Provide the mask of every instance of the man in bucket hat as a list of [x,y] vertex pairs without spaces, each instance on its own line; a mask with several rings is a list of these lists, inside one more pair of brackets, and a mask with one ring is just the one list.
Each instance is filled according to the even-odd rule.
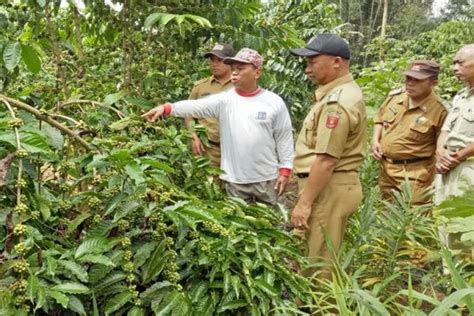
[[[231,71],[231,67],[223,62],[225,58],[234,56],[235,52],[231,44],[218,43],[208,52],[202,56],[208,59],[211,76],[195,82],[190,94],[189,99],[200,99],[207,96],[225,91],[233,87],[230,79]],[[192,150],[195,155],[205,155],[210,159],[212,166],[220,168],[220,147],[219,126],[216,118],[202,118],[197,121],[206,128],[209,146],[204,146],[199,137],[192,129],[193,118],[185,118],[185,125],[192,131]]]
[[390,92],[387,98],[380,108],[374,120],[374,127],[372,151],[374,158],[381,162],[379,184],[383,198],[389,200],[393,199],[393,191],[401,191],[402,182],[407,178],[410,184],[412,204],[417,205],[429,204],[432,194],[428,191],[434,180],[436,160],[435,156],[438,137],[447,114],[447,104],[436,95],[433,89],[437,83],[438,75],[440,68],[438,64],[429,60],[416,60],[411,62],[409,68],[404,73],[406,79],[404,88],[397,89]]
[[[297,139],[294,166],[294,171],[298,178],[299,197],[291,215],[291,221],[297,232],[305,237],[307,246],[308,258],[313,267],[302,272],[304,276],[313,277],[315,272],[319,270],[318,278],[330,278],[333,254],[337,253],[343,239],[348,219],[357,209],[362,199],[362,191],[358,171],[364,159],[367,122],[362,92],[350,73],[350,50],[348,44],[341,38],[333,34],[320,34],[309,41],[305,48],[291,49],[292,54],[306,58],[307,65],[305,71],[310,80],[318,86],[313,99],[314,103],[304,121],[303,126]],[[322,262],[328,264],[324,269],[316,269],[314,265]],[[333,253],[326,240],[333,246]]]
[[172,115],[176,116],[213,117],[218,119],[220,128],[220,137],[222,153],[221,168],[225,172],[220,178],[224,181],[227,193],[231,196],[239,197],[248,202],[261,202],[272,206],[276,205],[278,196],[282,194],[287,184],[291,172],[294,153],[291,122],[288,111],[283,100],[277,95],[258,86],[258,81],[262,72],[263,58],[255,50],[244,48],[239,51],[235,57],[225,58],[223,62],[232,66],[231,79],[234,88],[227,91],[198,100],[190,100],[164,104],[154,108],[143,115],[146,120],[152,122],[163,116]]

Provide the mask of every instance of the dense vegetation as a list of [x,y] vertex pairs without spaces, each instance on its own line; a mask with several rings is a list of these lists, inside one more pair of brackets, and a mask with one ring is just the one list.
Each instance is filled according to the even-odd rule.
[[[289,56],[288,49],[323,31],[339,32],[354,44],[353,72],[364,91],[370,115],[374,113],[389,90],[398,86],[403,78],[399,75],[411,58],[434,58],[444,66],[438,92],[449,101],[460,87],[449,70],[455,50],[474,39],[472,14],[461,1],[453,1],[440,18],[429,17],[430,1],[392,1],[387,36],[379,37],[380,18],[376,1],[349,1],[339,9],[340,1],[309,0],[273,1],[267,5],[251,0],[218,1],[115,1],[116,9],[99,1],[19,0],[0,5],[0,259],[0,315],[27,314],[50,315],[143,315],[284,314],[302,313],[295,304],[296,297],[318,309],[346,315],[438,315],[474,313],[472,259],[453,255],[441,247],[437,234],[437,224],[446,222],[450,231],[462,233],[463,243],[474,246],[474,191],[446,202],[430,217],[431,206],[412,208],[408,188],[391,204],[381,203],[376,186],[377,164],[368,156],[363,168],[364,202],[352,220],[332,281],[323,282],[315,288],[293,270],[295,263],[304,266],[299,240],[285,230],[286,209],[279,212],[260,205],[250,205],[225,197],[212,178],[220,171],[210,167],[207,159],[194,157],[188,150],[189,135],[177,119],[147,125],[138,115],[160,102],[186,98],[193,81],[207,75],[207,65],[199,56],[217,40],[232,42],[237,49],[248,45],[262,52],[266,60],[262,85],[282,95],[290,109],[296,131],[308,108],[314,87],[304,78],[303,61]],[[450,275],[443,275],[441,257],[447,262]],[[354,20],[354,12],[360,13],[360,19]]]

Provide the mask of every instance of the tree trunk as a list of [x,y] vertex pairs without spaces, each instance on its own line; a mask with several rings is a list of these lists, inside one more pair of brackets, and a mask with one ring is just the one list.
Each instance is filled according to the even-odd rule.
[[79,57],[80,65],[80,71],[78,77],[81,78],[85,75],[86,70],[85,63],[85,56],[82,43],[81,22],[81,17],[77,8],[75,4],[70,1],[71,10],[72,10],[74,17],[74,30],[77,48],[77,52]]
[[388,17],[388,7],[389,1],[387,0],[383,0],[384,2],[383,12],[382,21],[381,32],[380,36],[382,39],[385,38],[386,34],[386,30]]

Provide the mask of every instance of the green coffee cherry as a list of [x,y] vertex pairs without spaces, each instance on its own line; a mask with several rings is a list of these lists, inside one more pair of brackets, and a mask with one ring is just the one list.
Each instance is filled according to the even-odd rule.
[[22,224],[17,224],[16,226],[15,224],[14,230],[14,234],[18,236],[21,236],[25,234],[27,230],[26,226]]

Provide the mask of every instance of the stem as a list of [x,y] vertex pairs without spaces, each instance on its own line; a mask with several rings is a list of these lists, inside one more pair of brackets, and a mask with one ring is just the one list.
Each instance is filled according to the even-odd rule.
[[26,111],[34,115],[39,119],[44,121],[68,135],[77,141],[81,145],[88,150],[90,150],[90,145],[73,131],[67,127],[61,124],[47,115],[30,106],[27,104],[17,100],[9,98],[5,96],[0,94],[0,98],[3,102],[7,102],[16,107]]
[[85,55],[84,50],[82,44],[81,21],[81,16],[76,6],[73,2],[74,1],[69,1],[69,4],[73,13],[74,17],[74,30],[77,48],[77,52],[79,57],[80,65],[80,69],[79,78],[81,78],[85,75],[86,71],[85,64]]
[[63,67],[63,61],[61,51],[57,44],[57,36],[55,31],[56,29],[51,19],[51,16],[49,10],[49,2],[45,6],[45,14],[47,21],[47,29],[50,37],[53,53],[56,57],[57,73],[61,82],[64,96],[64,99],[68,99],[69,93],[65,73]]
[[75,101],[71,101],[60,103],[59,102],[57,109],[59,110],[64,107],[66,107],[73,104],[87,104],[87,103],[91,104],[95,106],[102,106],[107,108],[111,110],[117,114],[120,118],[124,118],[125,116],[125,114],[119,110],[111,106],[105,105],[104,106],[101,102],[89,100],[73,100]]
[[[13,210],[7,216],[5,221],[6,227],[6,235],[10,237],[8,237],[5,243],[5,247],[9,253],[11,251],[13,243],[13,221],[12,223],[13,215]],[[21,201],[21,189],[20,180],[22,179],[23,165],[23,159],[18,156],[18,172],[16,186],[16,206],[20,205]],[[16,143],[17,153],[21,148],[21,141],[19,132],[18,127],[15,126],[13,129],[14,131]],[[12,118],[16,119],[15,111],[8,101],[1,98],[0,99],[5,105],[8,109]]]

